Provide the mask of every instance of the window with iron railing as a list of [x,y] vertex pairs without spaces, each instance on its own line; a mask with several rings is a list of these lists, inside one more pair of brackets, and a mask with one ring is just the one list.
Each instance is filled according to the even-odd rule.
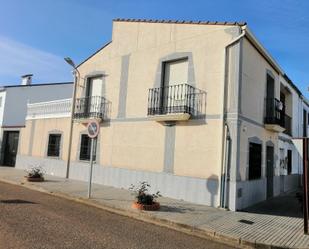
[[180,113],[187,113],[191,115],[197,115],[203,112],[205,109],[206,93],[188,84],[179,84],[177,85],[166,86],[155,88],[149,89],[148,100],[148,115],[162,115]]
[[75,106],[74,119],[97,118],[103,119],[106,117],[108,106],[108,102],[104,97],[100,96],[87,96],[89,97],[80,98],[76,99]]
[[279,100],[275,98],[267,98],[265,99],[266,105],[265,103],[266,109],[266,114],[264,120],[265,123],[268,124],[276,124],[281,125],[283,121],[282,122],[283,114],[284,104]]

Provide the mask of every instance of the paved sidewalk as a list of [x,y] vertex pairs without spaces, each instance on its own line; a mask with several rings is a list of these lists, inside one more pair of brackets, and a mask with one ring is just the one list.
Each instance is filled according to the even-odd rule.
[[159,198],[162,207],[160,211],[150,212],[139,211],[131,209],[131,204],[134,196],[127,190],[93,184],[93,197],[90,201],[86,198],[87,194],[87,183],[79,181],[51,176],[46,176],[46,181],[41,183],[31,183],[25,182],[24,178],[25,172],[12,168],[0,167],[0,181],[21,185],[22,184],[26,187],[40,191],[82,202],[86,204],[138,219],[169,227],[199,236],[206,237],[240,247],[259,248],[309,248],[309,236],[303,235],[303,230],[302,219],[297,217],[279,216],[254,213],[236,212],[232,212],[172,199],[168,198]]

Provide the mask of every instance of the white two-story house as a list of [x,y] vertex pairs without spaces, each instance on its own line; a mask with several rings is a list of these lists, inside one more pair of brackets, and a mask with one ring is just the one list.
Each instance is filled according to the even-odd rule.
[[0,165],[11,166],[15,165],[16,156],[18,148],[20,129],[24,127],[26,123],[27,105],[29,103],[45,101],[53,101],[65,98],[70,98],[72,95],[72,82],[36,84],[32,84],[32,77],[31,73],[26,75],[22,76],[22,82],[18,85],[9,85],[0,87],[0,161]]
[[[139,181],[148,181],[154,190],[159,190],[163,195],[196,203],[239,210],[298,187],[300,183],[301,169],[301,159],[292,142],[292,136],[302,136],[307,128],[308,103],[302,94],[254,35],[246,23],[230,22],[201,22],[118,19],[113,21],[112,40],[77,66],[77,98],[74,103],[75,109],[72,141],[69,140],[71,118],[67,105],[71,100],[59,102],[30,104],[25,128],[21,132],[21,144],[17,159],[17,167],[22,168],[35,164],[42,164],[50,174],[87,181],[90,156],[90,139],[87,135],[86,123],[93,118],[100,122],[100,133],[96,141],[93,182],[126,189]],[[44,115],[44,107],[54,110],[52,115]],[[39,107],[41,112],[34,113]]]

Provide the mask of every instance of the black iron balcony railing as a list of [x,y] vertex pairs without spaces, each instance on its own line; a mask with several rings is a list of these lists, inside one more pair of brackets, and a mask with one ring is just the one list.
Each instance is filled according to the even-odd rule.
[[264,119],[264,123],[267,124],[276,124],[281,126],[284,127],[284,114],[285,116],[284,109],[284,104],[277,99],[275,98],[266,98],[266,114]]
[[98,96],[91,96],[87,97],[81,98],[76,99],[75,105],[74,118],[75,119],[80,119],[97,118],[104,119],[106,115],[108,107],[108,102],[104,97]]
[[190,85],[186,84],[178,84],[180,85],[175,85],[156,88],[149,89],[148,100],[148,115],[161,115],[181,113],[187,113],[191,115],[198,115],[202,113],[205,109],[206,97],[206,93]]

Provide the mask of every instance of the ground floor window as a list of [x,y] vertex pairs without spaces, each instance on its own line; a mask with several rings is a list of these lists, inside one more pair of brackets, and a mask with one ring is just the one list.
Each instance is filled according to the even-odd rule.
[[262,155],[262,146],[261,144],[253,143],[251,142],[249,145],[249,180],[257,179],[261,178],[261,173]]
[[48,145],[47,156],[55,157],[59,157],[60,153],[60,148],[61,134],[50,134],[49,137]]
[[[90,160],[91,146],[91,138],[89,138],[89,136],[85,134],[83,134],[82,133],[81,138],[80,155],[80,157],[79,155],[80,160],[85,160],[89,161]],[[97,159],[96,158],[95,152],[96,150],[94,148],[94,153],[93,160]]]
[[292,173],[292,150],[287,150],[287,173],[290,174]]

